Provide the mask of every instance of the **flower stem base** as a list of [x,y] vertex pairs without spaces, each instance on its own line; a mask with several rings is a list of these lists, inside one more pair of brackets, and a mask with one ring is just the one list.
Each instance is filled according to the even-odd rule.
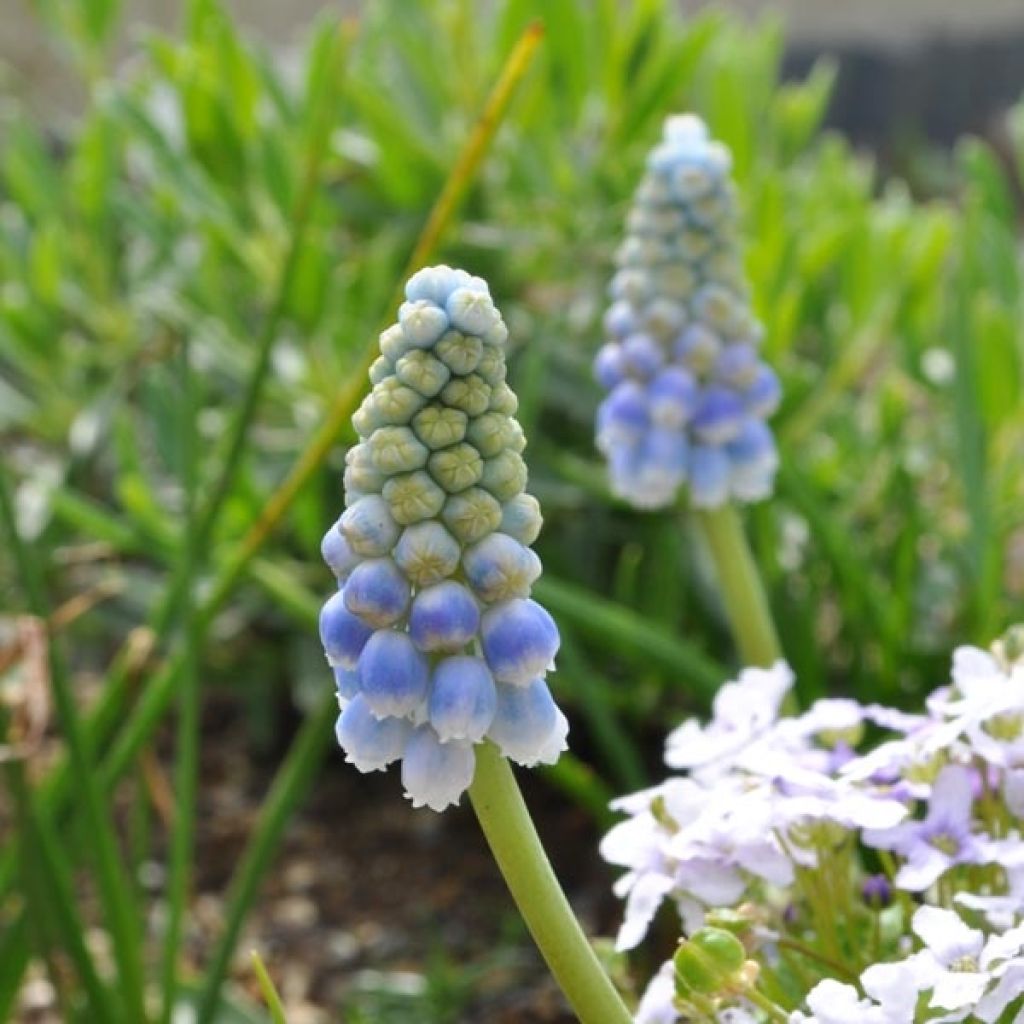
[[582,1024],[628,1024],[633,1019],[603,969],[573,913],[548,860],[508,762],[491,743],[477,746],[475,778],[469,790],[471,801],[492,852],[513,897],[545,961]]
[[725,609],[743,664],[750,666],[769,667],[782,657],[780,645],[763,585],[747,541],[739,515],[733,506],[725,505],[717,508],[696,511],[698,524],[711,552]]

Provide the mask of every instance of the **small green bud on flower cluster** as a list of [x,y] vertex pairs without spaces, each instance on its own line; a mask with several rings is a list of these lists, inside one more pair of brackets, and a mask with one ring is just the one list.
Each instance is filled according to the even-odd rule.
[[373,388],[352,419],[360,440],[346,454],[345,512],[324,538],[322,553],[340,586],[321,611],[321,639],[336,676],[342,710],[336,733],[348,759],[361,771],[380,770],[401,759],[403,785],[413,804],[439,810],[457,801],[473,779],[475,744],[491,739],[506,756],[522,764],[553,763],[565,747],[567,724],[543,679],[559,646],[558,630],[549,614],[529,596],[542,567],[531,547],[542,525],[538,501],[526,492],[525,436],[514,416],[518,402],[505,380],[504,344],[509,333],[483,279],[444,266],[422,269],[409,280],[397,322],[380,335],[380,355],[369,370]]
[[758,978],[758,964],[748,958],[744,945],[731,930],[706,925],[681,943],[673,958],[673,964],[677,1005],[682,1012],[692,1011],[698,1016],[716,1020],[719,1004],[751,991]]

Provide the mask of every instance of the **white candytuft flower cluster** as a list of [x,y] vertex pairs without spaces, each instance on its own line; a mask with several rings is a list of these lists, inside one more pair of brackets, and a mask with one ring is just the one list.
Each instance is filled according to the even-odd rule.
[[[720,991],[697,992],[720,1022],[787,1020],[792,1024],[912,1024],[924,1020],[1024,1024],[1024,636],[1013,631],[990,652],[964,647],[955,652],[951,683],[930,695],[923,715],[842,699],[820,700],[798,717],[780,717],[780,708],[794,678],[786,665],[747,670],[717,695],[711,722],[686,721],[667,738],[666,763],[684,773],[612,805],[627,816],[608,833],[601,846],[605,859],[628,870],[616,886],[627,907],[617,946],[627,950],[640,943],[661,903],[673,902],[691,939],[724,927],[740,937],[755,970],[735,973]],[[653,978],[635,1019],[641,1024],[669,1024],[694,1017],[693,988],[680,980],[679,953]],[[776,978],[787,994],[782,1017],[764,1013],[764,991],[755,991],[757,972]]]
[[518,400],[506,383],[504,347],[508,332],[483,280],[444,265],[421,270],[409,280],[397,323],[380,335],[380,355],[369,371],[373,389],[352,419],[360,440],[347,454],[345,477],[346,511],[324,537],[321,553],[340,584],[321,612],[320,635],[335,674],[342,711],[336,729],[345,756],[362,772],[380,770],[401,759],[403,786],[414,805],[440,810],[457,801],[473,780],[474,745],[489,739],[509,758],[525,765],[554,762],[566,745],[567,724],[544,680],[559,645],[558,629],[548,613],[529,596],[542,565],[531,548],[542,523],[538,501],[526,492],[525,439],[515,415]]
[[694,507],[716,507],[732,499],[749,502],[771,494],[778,460],[773,436],[765,421],[781,400],[778,378],[757,354],[762,331],[749,308],[740,261],[730,154],[723,145],[710,139],[704,122],[691,114],[667,118],[663,139],[648,156],[647,170],[634,199],[610,291],[613,302],[603,319],[608,341],[596,355],[595,376],[608,393],[597,414],[596,443],[607,459],[614,493],[643,509],[672,505],[684,484]]

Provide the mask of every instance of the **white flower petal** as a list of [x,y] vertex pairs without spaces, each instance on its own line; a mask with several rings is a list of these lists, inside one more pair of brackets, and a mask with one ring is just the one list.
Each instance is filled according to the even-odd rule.
[[941,963],[947,966],[964,956],[977,957],[981,952],[984,938],[981,931],[968,927],[955,912],[938,907],[922,906],[915,913],[912,920],[912,929]]
[[672,888],[673,884],[671,879],[658,875],[648,874],[639,878],[633,886],[627,900],[623,922],[617,935],[615,947],[617,951],[621,952],[634,948],[642,941],[653,918],[665,897]]
[[675,994],[674,967],[671,960],[665,963],[653,977],[638,1006],[634,1020],[635,1024],[674,1024],[680,1018],[673,1004]]

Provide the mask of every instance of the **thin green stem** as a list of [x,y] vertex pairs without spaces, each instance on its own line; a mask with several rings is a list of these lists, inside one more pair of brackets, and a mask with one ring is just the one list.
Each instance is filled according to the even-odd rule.
[[724,505],[718,508],[696,511],[696,518],[714,561],[718,583],[732,631],[743,663],[752,666],[769,667],[782,657],[781,648],[763,585],[747,541],[739,515],[732,505]]
[[846,981],[856,983],[858,975],[839,960],[824,954],[819,950],[791,937],[780,937],[776,941],[779,948],[791,950],[825,967],[832,973]]
[[477,746],[475,777],[469,791],[471,801],[493,854],[524,920],[550,969],[582,1024],[628,1024],[632,1019],[621,998],[602,969],[553,872],[508,762],[491,743]]
[[790,1016],[779,1006],[755,988],[747,990],[743,993],[744,997],[767,1014],[770,1020],[786,1024]]
[[[184,643],[178,691],[178,713],[174,781],[176,799],[170,847],[169,880],[167,890],[168,917],[163,949],[162,972],[163,1003],[161,1021],[170,1024],[177,996],[177,964],[184,917],[190,894],[198,792],[200,727],[199,636],[195,624],[195,608],[186,602],[183,625]],[[200,537],[196,506],[197,451],[196,425],[197,407],[193,375],[190,369],[190,347],[186,338],[180,349],[181,402],[181,474],[185,503],[185,518],[179,563],[183,579],[191,584],[198,562]]]
[[120,1019],[108,991],[101,980],[92,956],[84,942],[85,927],[78,913],[70,867],[56,837],[38,812],[35,796],[25,780],[23,766],[16,762],[7,766],[7,777],[17,816],[27,892],[32,900],[35,895],[35,877],[45,884],[38,898],[44,901],[36,906],[28,919],[41,918],[46,907],[51,911],[63,945],[78,974],[93,1019],[99,1024],[114,1024]]
[[243,921],[291,814],[309,789],[333,736],[331,724],[338,712],[334,691],[325,695],[319,707],[307,717],[275,779],[263,806],[259,822],[248,843],[229,886],[225,926],[214,952],[204,981],[195,1024],[211,1024],[217,1011],[219,992],[235,949]]
[[253,967],[264,1001],[267,1005],[272,1024],[287,1024],[283,1004],[266,967],[257,951],[253,949],[251,956]]
[[131,1020],[143,1024],[147,1021],[138,916],[132,899],[133,887],[127,880],[112,824],[106,812],[94,765],[71,688],[61,650],[55,640],[45,599],[39,563],[18,530],[6,469],[0,461],[0,514],[32,613],[45,623],[51,691],[69,754],[69,762],[85,820],[85,836],[91,847],[101,899],[113,942],[124,997]]
[[31,958],[31,929],[28,912],[23,912],[6,930],[0,938],[0,1021],[8,1021],[13,1019],[13,1006],[21,986],[22,978]]

